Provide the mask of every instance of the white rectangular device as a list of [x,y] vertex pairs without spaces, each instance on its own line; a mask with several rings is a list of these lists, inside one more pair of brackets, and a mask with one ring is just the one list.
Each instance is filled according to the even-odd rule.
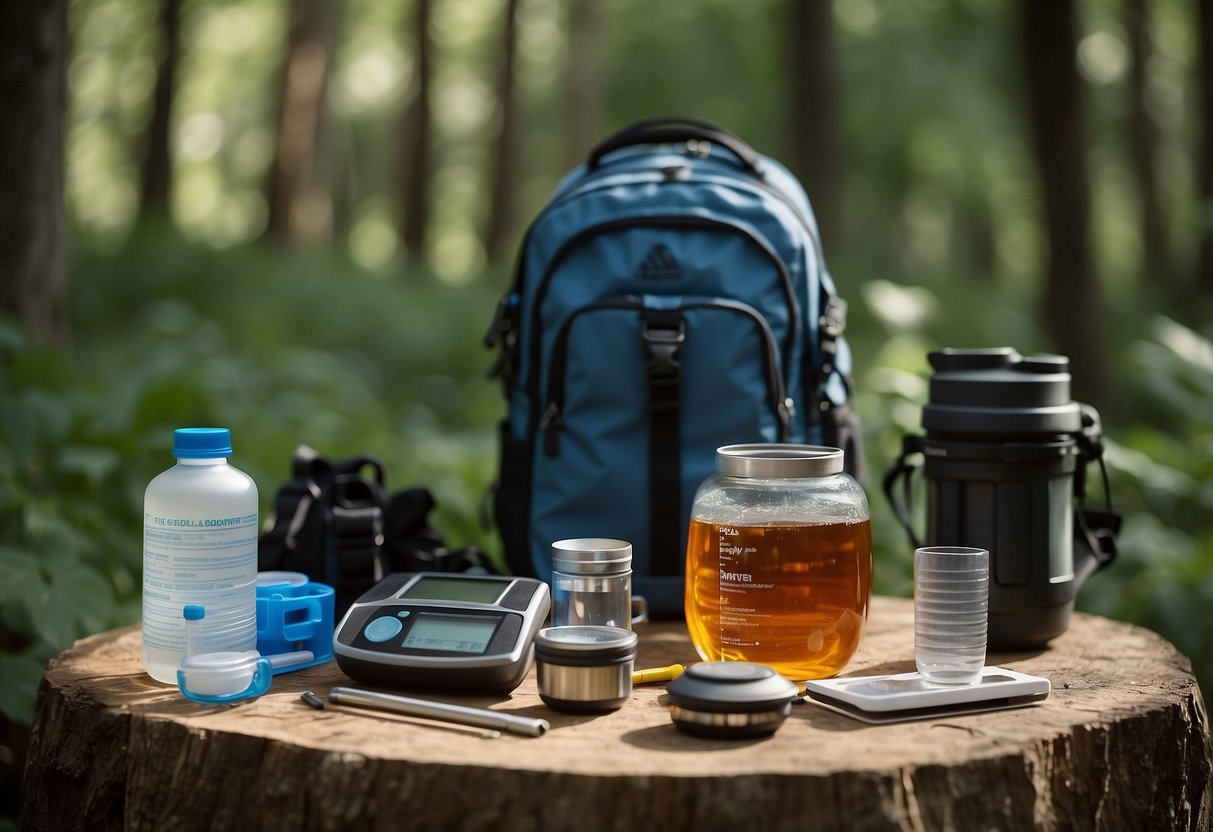
[[805,700],[862,721],[877,724],[996,710],[1026,706],[1046,699],[1051,691],[1051,680],[997,667],[985,667],[978,682],[967,685],[948,686],[929,683],[916,672],[892,675],[843,678],[805,682]]

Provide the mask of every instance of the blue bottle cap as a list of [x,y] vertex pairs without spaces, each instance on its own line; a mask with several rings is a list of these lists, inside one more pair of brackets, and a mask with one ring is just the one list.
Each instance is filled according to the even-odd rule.
[[173,457],[180,459],[205,459],[231,456],[232,451],[229,428],[184,428],[174,431],[174,440]]
[[200,620],[204,619],[205,614],[204,607],[200,605],[194,605],[185,605],[183,609],[183,616],[185,620],[190,621]]

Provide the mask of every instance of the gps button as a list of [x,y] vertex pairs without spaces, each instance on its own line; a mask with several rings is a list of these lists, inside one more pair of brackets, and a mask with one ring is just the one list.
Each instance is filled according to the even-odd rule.
[[386,641],[398,635],[403,628],[402,622],[397,618],[389,616],[381,616],[370,622],[364,630],[364,635],[368,641],[379,643]]

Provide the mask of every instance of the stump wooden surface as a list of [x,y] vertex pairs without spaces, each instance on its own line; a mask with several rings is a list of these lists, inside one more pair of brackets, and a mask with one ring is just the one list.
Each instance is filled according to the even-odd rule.
[[[541,738],[527,738],[365,711],[311,710],[299,700],[300,692],[351,683],[334,664],[277,677],[269,694],[238,706],[210,707],[190,702],[143,674],[138,626],[83,639],[50,663],[41,688],[26,774],[23,822],[27,829],[254,829],[613,830],[876,829],[1208,829],[1210,821],[1210,745],[1207,715],[1188,660],[1151,631],[1093,616],[1075,615],[1070,630],[1041,652],[990,655],[990,663],[1051,678],[1054,692],[1045,702],[1022,709],[872,727],[808,704],[798,705],[776,736],[752,741],[705,740],[683,735],[670,723],[663,686],[637,688],[625,708],[602,717],[563,715],[544,707],[537,694],[533,672],[510,697],[434,697],[549,719],[553,729]],[[913,671],[912,602],[875,597],[862,647],[843,675]],[[640,667],[696,660],[682,624],[640,625]]]

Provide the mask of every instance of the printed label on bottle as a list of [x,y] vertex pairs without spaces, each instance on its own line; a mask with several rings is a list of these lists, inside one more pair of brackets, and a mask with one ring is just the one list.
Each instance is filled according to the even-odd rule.
[[[147,513],[145,517],[144,540],[144,577],[143,640],[146,647],[183,650],[182,609],[185,603],[204,605],[206,619],[221,626],[225,617],[249,608],[255,601],[258,517],[256,513],[231,517],[199,518],[163,517]],[[255,648],[255,625],[254,621],[252,643],[248,643],[247,628],[243,628],[244,638],[222,649],[245,650]]]
[[758,549],[754,546],[746,545],[739,530],[729,526],[721,525],[718,533],[719,592],[730,597],[726,605],[722,602],[720,618],[722,646],[737,647],[758,646],[761,642],[760,624],[770,615],[758,610],[763,606],[761,596],[774,588],[775,583],[755,579],[755,575],[747,569]]

